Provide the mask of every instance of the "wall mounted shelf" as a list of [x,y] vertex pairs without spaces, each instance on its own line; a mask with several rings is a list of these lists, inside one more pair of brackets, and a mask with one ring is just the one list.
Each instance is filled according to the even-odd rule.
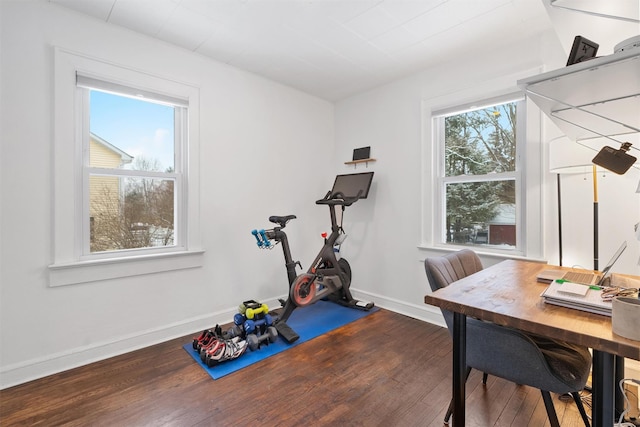
[[345,162],[345,165],[354,165],[354,168],[357,168],[357,165],[360,164],[364,163],[367,168],[369,162],[374,162],[377,160],[373,158],[368,158],[366,159],[354,160]]
[[518,81],[518,86],[525,91],[532,101],[571,139],[577,141],[606,137],[617,141],[625,139],[624,135],[640,133],[640,49],[631,49],[579,63]]

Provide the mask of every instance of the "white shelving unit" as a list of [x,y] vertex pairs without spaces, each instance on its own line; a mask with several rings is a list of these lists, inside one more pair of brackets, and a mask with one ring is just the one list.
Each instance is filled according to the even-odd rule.
[[581,141],[606,137],[611,146],[611,140],[621,142],[634,140],[640,132],[640,47],[572,65],[565,68],[548,72],[518,81],[518,85],[559,128],[572,140]]

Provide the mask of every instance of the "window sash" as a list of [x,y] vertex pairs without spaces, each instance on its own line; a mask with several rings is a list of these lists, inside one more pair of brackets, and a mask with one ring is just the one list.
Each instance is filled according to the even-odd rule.
[[518,93],[516,94],[511,94],[487,99],[477,102],[471,102],[453,107],[440,109],[432,112],[431,116],[435,119],[444,118],[461,114],[477,110],[485,109],[493,106],[515,102],[520,103],[526,99],[523,94]]
[[77,72],[76,75],[76,85],[80,88],[92,90],[96,90],[137,99],[143,99],[147,101],[152,102],[179,107],[188,107],[188,100],[176,97],[149,91],[141,88],[136,88],[122,84],[93,77]]
[[[188,102],[176,98],[137,89],[108,81],[90,78],[76,72],[76,85],[81,106],[82,136],[82,179],[80,215],[81,221],[76,225],[79,238],[78,247],[82,249],[78,259],[82,261],[106,258],[121,257],[125,254],[149,254],[186,249],[186,209],[185,205],[186,181],[183,176],[186,169],[184,161],[187,142],[187,132]],[[174,172],[159,172],[112,168],[98,168],[90,166],[90,90],[102,90],[117,95],[139,99],[138,93],[144,93],[143,100],[157,103],[174,106]],[[134,177],[174,180],[174,235],[173,246],[148,247],[132,249],[119,249],[101,252],[91,252],[90,191],[90,177],[96,175],[122,177]]]
[[454,183],[461,183],[499,181],[511,180],[519,178],[520,174],[518,171],[514,171],[510,172],[505,172],[492,174],[478,175],[461,175],[453,176],[441,177],[441,181],[445,184]]
[[[433,142],[436,149],[436,172],[435,176],[438,190],[436,196],[440,209],[436,210],[434,220],[434,236],[437,240],[436,244],[450,246],[456,243],[446,241],[446,211],[447,207],[446,190],[448,184],[457,183],[468,183],[515,180],[516,228],[516,247],[511,251],[522,252],[526,245],[524,238],[524,198],[522,193],[524,186],[524,164],[521,160],[521,155],[524,151],[524,144],[526,132],[526,100],[524,96],[518,93],[498,97],[434,111],[431,115],[433,127]],[[512,102],[517,102],[516,121],[516,144],[515,171],[476,175],[445,176],[445,118]],[[488,251],[497,250],[487,246]]]

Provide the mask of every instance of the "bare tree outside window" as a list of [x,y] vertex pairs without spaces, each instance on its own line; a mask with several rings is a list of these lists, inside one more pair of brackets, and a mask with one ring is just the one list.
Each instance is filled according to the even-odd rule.
[[120,178],[119,187],[124,188],[123,192],[115,193],[110,183],[104,183],[104,177],[94,177],[96,181],[102,178],[103,184],[92,185],[92,191],[90,195],[92,216],[93,220],[90,239],[91,243],[91,252],[165,246],[171,246],[174,242],[174,181],[135,177]]
[[445,243],[504,246],[516,247],[516,148],[517,110],[518,102],[510,102],[438,118],[444,137],[444,167],[443,174],[445,211],[444,226]]
[[[89,237],[89,253],[132,249],[166,247],[175,245],[175,231],[176,181],[178,177],[174,167],[174,107],[123,96],[91,90],[91,139],[89,147],[89,188],[88,195],[90,216]],[[147,129],[141,126],[140,121],[148,122]]]

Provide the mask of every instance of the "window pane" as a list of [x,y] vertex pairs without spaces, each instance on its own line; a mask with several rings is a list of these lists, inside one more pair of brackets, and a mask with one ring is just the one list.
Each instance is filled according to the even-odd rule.
[[125,249],[174,246],[174,210],[174,180],[93,175],[90,178],[90,252],[100,252]]
[[516,102],[513,102],[445,117],[445,176],[474,175],[515,171],[516,143]]
[[515,180],[496,181],[459,183],[451,183],[446,185],[446,223],[445,227],[446,242],[450,243],[501,246],[513,249],[516,245]]
[[94,90],[90,90],[90,126],[91,138],[89,163],[91,167],[100,167],[165,172],[175,170],[175,157],[174,126],[175,107]]

